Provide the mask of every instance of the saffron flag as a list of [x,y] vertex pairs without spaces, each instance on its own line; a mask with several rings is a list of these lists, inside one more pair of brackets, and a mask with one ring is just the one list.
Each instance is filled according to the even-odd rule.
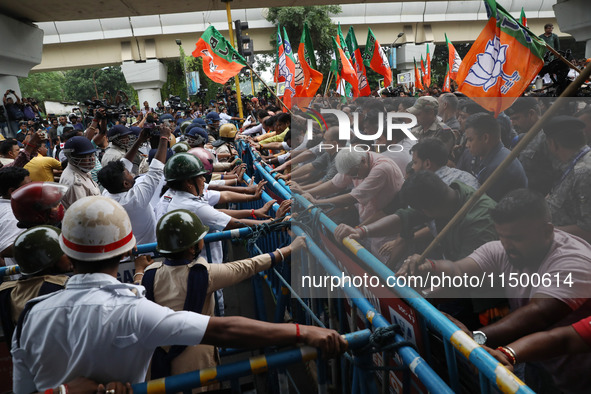
[[392,82],[392,71],[388,60],[384,50],[380,45],[375,36],[370,28],[368,28],[368,35],[365,48],[364,59],[365,66],[370,68],[384,77],[384,86],[390,86]]
[[420,73],[416,63],[416,59],[413,58],[414,63],[415,81],[415,85],[416,89],[419,89],[424,90],[424,87],[423,87]]
[[[285,80],[285,78],[280,75],[279,70],[279,65],[281,62],[281,58],[285,56],[284,53],[284,49],[282,37],[281,36],[280,27],[278,24],[277,35],[277,53],[275,70],[274,77],[274,82],[276,83],[281,82]],[[282,93],[277,95],[282,96]]]
[[[340,24],[339,22],[338,27],[338,33],[336,38],[337,42],[340,46],[349,62],[354,69],[354,67],[352,63],[351,54],[346,44],[346,41],[343,35]],[[350,83],[346,82],[345,83],[346,97],[353,97],[353,89]]]
[[493,0],[484,0],[489,19],[487,24],[462,62],[457,75],[458,90],[471,98],[487,110],[494,112],[496,116],[511,105],[524,91],[544,65],[543,56],[546,50],[544,42],[528,29],[519,24],[513,17]]
[[[283,96],[283,101],[288,109],[292,107],[292,97],[296,94],[295,85],[295,74],[296,72],[295,61],[290,43],[284,26],[283,30],[282,55],[279,59],[279,81],[285,81],[285,90]],[[278,39],[280,39],[280,35],[278,31]]]
[[445,35],[446,42],[448,46],[449,56],[448,62],[450,68],[449,72],[450,78],[455,81],[457,77],[457,73],[462,62],[462,60],[449,39],[448,39],[446,33]]
[[196,58],[201,57],[203,60],[203,70],[208,77],[213,81],[220,84],[224,84],[232,77],[238,74],[247,64],[246,60],[241,56],[223,36],[220,32],[216,30],[213,26],[209,26],[204,32],[196,44],[196,48],[191,54]]
[[298,50],[298,57],[304,76],[304,82],[300,88],[296,88],[297,95],[301,97],[313,97],[316,93],[322,83],[323,77],[322,73],[317,70],[315,55],[307,23],[305,22]]
[[355,68],[358,80],[358,85],[361,96],[368,96],[372,93],[367,80],[365,65],[363,61],[363,57],[360,49],[358,45],[354,31],[353,26],[351,26],[349,30],[345,40],[348,48],[351,54],[352,64]]
[[425,66],[422,54],[421,56],[420,63],[421,80],[421,84],[424,85],[424,79],[426,72]]
[[525,27],[527,27],[527,19],[523,8],[522,6],[520,17],[520,23]]
[[451,84],[450,71],[450,67],[448,63],[447,68],[447,72],[445,76],[443,85],[442,92],[451,92]]
[[427,50],[424,75],[423,79],[424,85],[424,86],[428,88],[431,84],[431,61],[429,49],[429,45],[427,43]]
[[344,50],[332,36],[334,48],[337,67],[336,66],[338,77],[337,82],[337,86],[340,86],[341,80],[343,80],[350,84],[352,89],[353,97],[359,97],[359,92],[357,75],[355,70],[348,59]]

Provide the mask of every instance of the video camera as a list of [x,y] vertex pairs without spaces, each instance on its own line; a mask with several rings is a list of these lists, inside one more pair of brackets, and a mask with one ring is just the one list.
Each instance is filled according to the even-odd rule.
[[381,91],[381,95],[384,97],[400,97],[401,93],[404,93],[404,88],[400,86],[394,86],[396,87],[388,86]]
[[189,105],[181,100],[179,96],[176,96],[170,95],[168,99],[169,104],[172,109],[176,111],[186,111],[189,109]]
[[87,107],[86,117],[91,120],[94,115],[100,121],[103,117],[102,113],[96,110],[101,108],[105,109],[105,117],[107,121],[114,122],[118,120],[123,115],[127,116],[131,116],[129,108],[124,106],[111,105],[107,105],[101,100],[96,99],[94,100],[87,100],[83,102]]

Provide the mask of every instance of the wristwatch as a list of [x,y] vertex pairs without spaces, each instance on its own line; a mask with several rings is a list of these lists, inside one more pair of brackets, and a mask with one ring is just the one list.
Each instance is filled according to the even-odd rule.
[[473,331],[473,333],[472,333],[474,341],[479,345],[485,345],[487,341],[487,337],[485,333],[481,331]]

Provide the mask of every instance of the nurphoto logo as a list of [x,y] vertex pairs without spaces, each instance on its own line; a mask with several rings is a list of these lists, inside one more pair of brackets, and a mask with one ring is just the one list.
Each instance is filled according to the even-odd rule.
[[[400,130],[411,140],[416,141],[417,139],[409,130],[418,124],[415,115],[404,112],[380,112],[377,121],[377,132],[370,134],[362,133],[359,129],[359,112],[354,112],[351,114],[353,118],[352,125],[348,114],[340,110],[322,108],[320,111],[322,121],[326,123],[322,115],[329,114],[337,117],[339,130],[339,140],[344,141],[348,141],[355,137],[355,139],[363,141],[378,141],[386,131],[386,141],[392,141],[392,134],[393,130]],[[381,152],[387,150],[391,152],[400,152],[404,149],[401,145],[394,143],[382,143],[362,144],[357,143],[352,146],[340,147],[337,146],[337,150],[353,150],[362,152],[375,151]],[[307,119],[307,138],[311,139],[313,134],[313,120]],[[319,146],[320,151],[335,148],[332,144],[321,143]],[[384,118],[387,122],[384,128]]]

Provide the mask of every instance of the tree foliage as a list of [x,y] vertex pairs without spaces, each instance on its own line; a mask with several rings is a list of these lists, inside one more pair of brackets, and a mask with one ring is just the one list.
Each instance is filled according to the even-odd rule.
[[202,58],[196,58],[190,55],[187,57],[181,45],[178,59],[163,60],[167,67],[167,82],[162,89],[162,95],[165,100],[170,96],[178,96],[185,101],[187,94],[186,82],[184,76],[185,65],[187,72],[198,71],[201,89],[208,89],[203,96],[195,95],[190,96],[190,100],[193,101],[206,103],[215,97],[222,85],[215,83],[208,78],[203,71],[202,62]]
[[41,102],[50,100],[51,101],[63,101],[65,98],[64,85],[65,87],[65,77],[64,72],[57,71],[55,72],[32,73],[28,77],[19,79],[19,84],[23,97],[31,97],[36,99]]
[[99,99],[103,99],[103,94],[108,91],[114,100],[117,91],[121,90],[127,94],[131,102],[137,103],[137,95],[134,89],[127,83],[123,74],[120,66],[112,66],[105,69],[95,68],[91,68],[70,70],[65,72],[65,84],[64,88],[67,100],[76,101],[83,101],[95,97],[95,82],[96,84],[96,93],[98,91]]
[[79,69],[64,71],[33,73],[27,77],[19,79],[19,86],[24,97],[33,97],[40,101],[61,101],[82,102],[95,97],[95,85],[93,81],[93,75],[94,73],[99,98],[102,98],[104,92],[109,91],[114,99],[118,90],[124,91],[128,96],[131,102],[137,103],[137,94],[132,87],[128,85],[122,72],[120,66],[113,66],[105,69],[93,68]]
[[[340,5],[328,5],[324,6],[286,7],[271,7],[266,18],[269,22],[286,28],[289,40],[294,50],[297,51],[303,28],[304,22],[308,23],[319,69],[324,75],[328,75],[333,49],[332,37],[337,36],[337,26],[331,21],[331,15],[337,15],[342,12]],[[276,30],[272,34],[270,43],[273,48],[277,48],[276,35]]]

